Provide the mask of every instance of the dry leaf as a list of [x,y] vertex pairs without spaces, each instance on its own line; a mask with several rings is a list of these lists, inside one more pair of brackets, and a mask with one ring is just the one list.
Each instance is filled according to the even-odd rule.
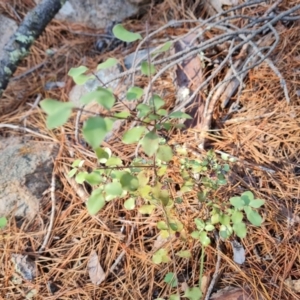
[[254,300],[254,298],[249,295],[249,293],[244,290],[240,288],[228,287],[225,288],[218,291],[216,292],[218,293],[213,294],[210,300]]
[[105,277],[106,277],[102,267],[101,267],[97,253],[93,250],[91,253],[90,258],[87,265],[89,274],[89,276],[93,284],[98,285],[102,283],[105,279]]
[[233,250],[233,260],[238,264],[243,264],[245,261],[245,249],[244,249],[242,244],[241,244],[235,240],[231,242],[230,242],[232,246]]
[[37,275],[37,271],[35,262],[26,255],[16,254],[12,254],[12,258],[11,259],[15,266],[15,268],[16,272],[20,274],[25,280],[33,280]]
[[285,284],[287,284],[294,292],[299,293],[300,293],[300,279],[296,280],[293,280],[289,278],[285,280]]
[[234,6],[238,4],[238,0],[210,0],[210,5],[219,13],[223,11],[222,7],[223,5]]
[[201,291],[204,295],[206,293],[209,283],[209,276],[203,275],[202,278],[201,282],[201,286],[200,289],[201,287]]

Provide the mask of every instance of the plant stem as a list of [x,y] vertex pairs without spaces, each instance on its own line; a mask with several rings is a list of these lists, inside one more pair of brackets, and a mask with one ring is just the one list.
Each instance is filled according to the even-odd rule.
[[199,287],[201,290],[202,280],[203,274],[204,264],[205,248],[202,244],[201,254],[200,261],[200,267],[199,282]]

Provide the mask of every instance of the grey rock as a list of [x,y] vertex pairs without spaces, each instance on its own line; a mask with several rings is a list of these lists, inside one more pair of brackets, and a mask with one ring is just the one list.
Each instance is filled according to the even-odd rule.
[[10,38],[14,33],[17,29],[18,27],[15,21],[0,14],[0,33],[1,31],[0,38],[0,59],[3,58],[3,50],[2,50],[7,42],[8,42]]
[[[89,27],[97,29],[103,29],[110,25],[113,22],[120,22],[126,18],[133,16],[139,13],[143,4],[152,2],[148,0],[88,0],[84,1],[80,0],[68,0],[64,5],[59,12],[56,17],[57,19],[64,20],[71,22],[81,23],[86,25]],[[42,0],[34,0],[38,4]]]
[[53,165],[53,160],[57,153],[57,147],[52,143],[29,141],[25,143],[18,138],[11,137],[9,138],[0,138],[0,167],[1,171],[0,176],[0,216],[7,216],[12,212],[14,216],[25,217],[30,220],[39,212],[39,205],[43,192],[50,187]]

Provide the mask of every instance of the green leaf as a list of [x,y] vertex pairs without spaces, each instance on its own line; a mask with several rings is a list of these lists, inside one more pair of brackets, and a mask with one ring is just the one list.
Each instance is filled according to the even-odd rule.
[[176,294],[174,295],[170,295],[169,299],[167,300],[180,300],[180,296]]
[[78,167],[82,167],[84,163],[84,160],[82,160],[78,159],[74,161],[72,165],[73,168]]
[[84,123],[83,130],[83,135],[86,141],[94,148],[98,147],[101,144],[105,137],[108,132],[111,131],[112,127],[113,124],[112,124],[107,120],[101,117],[91,117]]
[[203,246],[208,246],[210,243],[211,242],[209,237],[208,237],[206,232],[204,231],[202,231],[199,235],[199,239]]
[[139,186],[139,182],[137,177],[134,176],[127,172],[125,174],[124,173],[120,179],[120,182],[123,188],[124,189],[128,191],[132,191],[132,192],[137,190]]
[[241,198],[242,198],[245,204],[245,205],[249,205],[250,201],[254,200],[254,196],[252,192],[248,191],[245,192],[241,194]]
[[6,217],[0,217],[0,229],[2,229],[7,225],[7,221],[8,222]]
[[164,104],[165,106],[165,102],[159,95],[155,94],[151,97],[150,101],[151,105],[154,105],[156,111],[160,109]]
[[196,218],[195,217],[194,221],[198,230],[203,230],[205,226],[205,225],[204,221],[200,220],[202,219]]
[[200,232],[198,231],[194,231],[191,233],[191,237],[195,239],[199,239],[200,237]]
[[245,205],[245,204],[244,200],[240,197],[236,196],[237,197],[231,197],[229,201],[230,201],[230,202],[236,209],[240,209],[244,207]]
[[207,191],[200,191],[202,192],[198,192],[197,195],[199,201],[201,202],[205,201],[205,200],[207,196]]
[[220,219],[220,215],[217,213],[213,214],[212,213],[211,219],[211,223],[214,224],[215,224],[219,223]]
[[141,98],[144,92],[145,91],[141,88],[133,86],[134,87],[130,87],[127,92],[126,95],[127,100],[131,101],[132,100],[137,100]]
[[145,131],[145,127],[143,126],[139,126],[132,128],[126,131],[124,135],[123,134],[122,142],[125,144],[130,144],[138,142],[141,138],[142,135]]
[[160,116],[166,116],[167,114],[167,110],[163,109],[160,109],[156,111],[156,114]]
[[130,32],[124,28],[121,24],[118,24],[114,26],[112,31],[113,31],[114,36],[118,39],[124,42],[133,42],[137,40],[142,39],[141,35],[138,33],[134,33]]
[[125,119],[129,117],[131,115],[130,112],[126,111],[121,111],[123,112],[116,113],[112,116],[122,119]]
[[99,161],[100,160],[105,159],[105,163],[109,157],[109,154],[104,149],[100,147],[96,147],[94,150],[96,155]]
[[147,185],[148,183],[150,178],[149,177],[145,171],[141,171],[137,176],[137,177],[139,181],[139,188],[141,188]]
[[168,226],[165,221],[158,221],[160,222],[156,222],[158,223],[156,224],[158,229],[163,230],[168,230]]
[[222,225],[221,224],[219,233],[222,238],[227,239],[232,233],[233,229],[229,226]]
[[141,118],[145,117],[151,110],[152,112],[152,108],[148,107],[150,106],[142,103],[138,104],[140,105],[136,105],[138,106],[136,107],[139,112],[138,117]]
[[125,209],[129,210],[133,210],[135,207],[135,200],[134,198],[131,198],[127,199],[124,203],[124,205]]
[[149,76],[155,74],[156,70],[154,65],[152,64],[149,65],[147,61],[143,61],[141,64],[141,73],[144,75]]
[[104,188],[104,189],[106,193],[106,194],[114,196],[120,196],[122,194],[123,190],[121,184],[118,182],[113,182],[106,184]]
[[230,216],[225,214],[221,214],[223,215],[220,215],[220,223],[223,225],[228,226],[230,223]]
[[99,173],[95,172],[91,172],[93,173],[86,174],[85,177],[85,181],[89,183],[91,185],[97,185],[101,183],[102,181],[102,177]]
[[164,52],[168,51],[172,45],[172,42],[171,41],[167,41],[162,47],[152,53],[152,55],[154,55]]
[[84,74],[88,69],[88,68],[84,66],[80,66],[76,68],[71,68],[69,72],[68,73],[69,76],[72,77],[73,81],[77,84],[79,85],[83,85],[85,83],[90,79],[94,78],[94,76],[90,75],[84,75]]
[[155,264],[159,264],[163,262],[168,262],[170,259],[168,255],[168,253],[166,249],[162,248],[163,249],[160,249],[156,252],[154,254],[152,258],[152,260]]
[[211,231],[215,229],[215,225],[214,227],[212,224],[208,224],[205,226],[205,230],[207,231]]
[[191,257],[191,253],[190,250],[182,250],[176,253],[176,255],[178,255],[180,257],[185,258],[189,258]]
[[94,215],[98,213],[105,205],[105,200],[102,194],[103,193],[102,189],[98,189],[94,191],[93,191],[87,202],[87,209],[90,215]]
[[171,113],[169,116],[169,118],[178,119],[191,119],[193,118],[189,115],[183,112],[178,111]]
[[78,170],[77,168],[73,168],[75,169],[71,169],[68,173],[68,177],[71,178],[75,175]]
[[153,156],[156,152],[159,146],[159,136],[153,131],[149,131],[144,137],[141,142],[142,147],[144,151],[149,157]]
[[108,166],[122,166],[123,164],[122,160],[120,158],[116,157],[111,157],[106,161],[105,165]]
[[97,66],[97,70],[104,69],[106,69],[114,66],[118,64],[118,60],[114,58],[108,58],[105,62],[101,63]]
[[85,177],[89,174],[86,172],[80,172],[76,175],[75,180],[76,182],[80,184],[81,184],[85,181]]
[[236,224],[241,223],[241,222],[243,219],[243,213],[239,211],[234,211],[231,218],[233,223]]
[[78,66],[80,67],[72,68],[70,69],[68,73],[69,76],[73,78],[78,76],[84,73],[88,70],[88,68],[84,66]]
[[56,128],[65,124],[71,115],[72,111],[73,106],[74,107],[73,103],[67,102],[62,102],[52,99],[45,99],[40,102],[41,109],[42,108],[47,114],[46,125],[48,129],[52,129]]
[[242,222],[238,223],[236,223],[233,225],[233,229],[236,234],[239,238],[245,238],[247,233],[247,231],[246,224]]
[[162,167],[158,169],[157,174],[158,176],[162,176],[166,174],[167,168],[167,166],[162,166]]
[[173,153],[171,147],[168,145],[162,145],[158,147],[157,156],[157,158],[165,162],[169,162],[173,157]]
[[155,205],[143,205],[139,208],[139,212],[142,214],[146,214],[150,215],[153,211],[155,209]]
[[184,297],[188,298],[190,300],[200,300],[202,297],[202,293],[199,287],[191,287],[193,288],[188,288],[185,292]]
[[165,282],[171,286],[172,287],[177,287],[178,283],[176,276],[173,272],[170,272],[166,274],[164,278],[164,282]]
[[82,104],[87,104],[93,101],[95,101],[106,109],[109,110],[112,108],[115,103],[115,97],[112,92],[108,89],[102,88],[103,87],[98,87],[97,90],[89,92],[79,99]]
[[247,219],[255,226],[261,226],[262,222],[262,218],[257,212],[253,210],[249,207],[245,207],[244,210],[246,213]]
[[254,208],[259,208],[264,205],[265,201],[261,199],[253,199],[255,200],[251,200],[249,204],[249,206],[253,207]]

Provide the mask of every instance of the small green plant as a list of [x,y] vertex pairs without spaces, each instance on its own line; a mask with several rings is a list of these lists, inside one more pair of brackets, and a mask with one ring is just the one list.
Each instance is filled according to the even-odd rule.
[[[84,124],[82,130],[83,137],[96,154],[97,160],[94,170],[88,172],[85,167],[85,160],[75,160],[69,173],[68,177],[74,177],[77,183],[81,184],[85,182],[92,186],[92,192],[86,204],[88,212],[93,216],[105,207],[106,203],[118,199],[124,199],[124,207],[128,210],[138,209],[141,214],[151,215],[154,210],[160,210],[164,217],[156,224],[162,238],[180,234],[186,239],[193,238],[200,242],[202,246],[200,265],[199,285],[186,289],[184,296],[191,300],[202,299],[202,293],[200,289],[204,265],[205,248],[211,243],[212,231],[218,231],[220,236],[225,239],[234,234],[241,238],[245,238],[247,231],[247,226],[244,220],[244,212],[249,221],[256,226],[261,226],[262,219],[256,210],[264,204],[263,200],[255,199],[251,192],[245,192],[240,196],[233,197],[228,201],[224,199],[216,199],[213,192],[227,183],[226,177],[230,169],[226,156],[220,163],[213,151],[209,151],[204,158],[190,158],[186,147],[178,145],[172,148],[163,137],[163,132],[182,127],[176,120],[192,118],[184,112],[176,112],[169,114],[165,108],[165,102],[158,94],[152,94],[149,99],[143,99],[145,93],[141,87],[131,86],[126,93],[126,102],[134,101],[138,103],[135,110],[131,110],[124,104],[124,110],[114,111],[117,99],[112,90],[104,87],[98,87],[96,90],[83,95],[80,101],[84,105],[94,101],[103,107],[104,113],[100,116],[94,116],[87,119]],[[125,131],[121,139],[124,144],[135,144],[136,149],[134,158],[130,161],[124,161],[109,149],[101,146],[104,139],[112,130],[114,123],[119,119],[128,120],[134,120],[138,125]],[[195,218],[195,230],[189,235],[177,216],[175,203],[182,203],[184,196],[195,191],[199,191],[195,195],[200,204],[205,205],[209,215],[204,219]],[[65,103],[52,99],[46,99],[41,102],[41,106],[47,115],[47,125],[49,129],[53,129],[66,123],[70,116],[74,107],[72,103]],[[174,168],[170,163],[175,157],[179,162],[179,171],[183,182],[176,197],[172,196],[168,187],[173,182],[167,174]],[[88,70],[85,66],[70,69],[69,74],[77,84],[83,84],[96,76],[87,74]],[[121,40],[131,42],[141,39],[141,35],[129,32],[120,25],[116,25],[113,30],[114,34]],[[152,261],[157,264],[170,262],[169,249],[161,248],[153,254]],[[157,71],[151,63],[144,61],[141,65],[141,73],[148,77]],[[175,270],[165,276],[164,281],[172,288],[176,288],[178,284]],[[98,65],[98,70],[110,67],[118,63],[116,59],[111,58]],[[189,259],[192,255],[190,251],[183,249],[175,254],[182,258]],[[157,51],[167,51],[171,45],[169,41]],[[169,296],[169,300],[181,299],[178,293]]]
[[0,217],[0,229],[3,229],[7,224],[7,218],[5,217]]

